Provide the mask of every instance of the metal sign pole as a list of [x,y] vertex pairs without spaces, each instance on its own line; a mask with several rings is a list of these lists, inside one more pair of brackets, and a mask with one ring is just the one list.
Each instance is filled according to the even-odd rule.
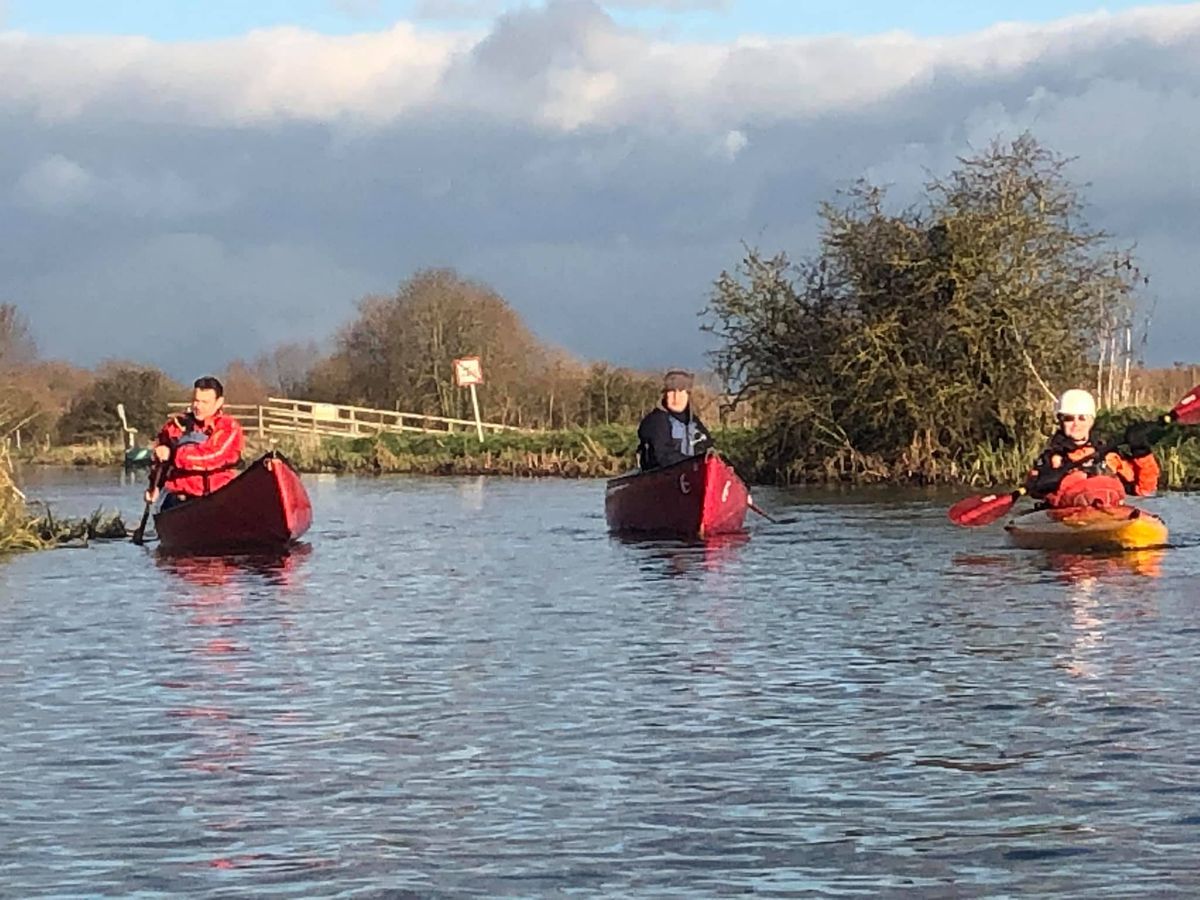
[[484,438],[477,396],[475,383],[470,383],[470,390],[479,441],[482,443]]

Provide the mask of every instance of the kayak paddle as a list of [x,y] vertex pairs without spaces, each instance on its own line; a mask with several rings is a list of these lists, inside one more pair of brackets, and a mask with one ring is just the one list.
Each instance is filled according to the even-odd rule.
[[[989,524],[1004,516],[1026,492],[1026,488],[1022,487],[1007,493],[995,493],[965,498],[954,504],[948,511],[948,517],[955,524],[966,527],[975,527]],[[1200,424],[1200,384],[1190,390],[1186,396],[1178,402],[1172,410],[1160,417],[1144,424],[1151,426],[1176,424],[1185,425]]]
[[[140,546],[145,543],[144,536],[153,503],[153,501],[146,501],[139,524],[131,536],[131,542]],[[158,489],[160,490],[166,479],[167,466],[156,463],[151,467],[150,478],[151,490]]]
[[951,521],[958,525],[971,527],[989,524],[1004,516],[1027,491],[1024,487],[1005,493],[968,497],[955,503],[947,512]]
[[1200,424],[1200,384],[1191,389],[1187,395],[1169,412],[1157,420],[1155,424],[1160,423],[1166,425],[1172,424],[1189,425]]

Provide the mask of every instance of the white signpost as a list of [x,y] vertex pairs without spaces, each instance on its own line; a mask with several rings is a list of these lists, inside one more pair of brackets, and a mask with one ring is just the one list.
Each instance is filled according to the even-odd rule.
[[456,384],[460,387],[469,387],[471,396],[479,441],[482,443],[484,439],[481,419],[476,390],[476,385],[483,383],[481,362],[479,357],[465,357],[456,359],[453,362]]

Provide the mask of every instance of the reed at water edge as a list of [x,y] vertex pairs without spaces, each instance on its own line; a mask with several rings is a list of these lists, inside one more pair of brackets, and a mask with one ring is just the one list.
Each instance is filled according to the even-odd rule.
[[[14,480],[12,464],[7,452],[0,451],[0,557],[22,551],[43,549],[77,543],[85,544],[91,539],[124,539],[127,535],[127,529],[119,513],[106,515],[101,509],[86,518],[57,518],[47,505],[39,516],[30,512],[30,504]],[[14,418],[0,408],[0,437],[12,434]]]
[[[636,468],[636,427],[614,425],[539,432],[508,432],[487,434],[481,443],[473,432],[388,434],[356,438],[320,437],[303,433],[265,441],[248,432],[244,459],[251,460],[271,448],[279,450],[302,472],[447,475],[497,475],[527,477],[611,478]],[[715,445],[745,478],[753,483],[958,484],[982,487],[1020,483],[1050,434],[1027,446],[1004,444],[975,446],[951,455],[944,452],[931,453],[916,442],[891,464],[859,454],[848,448],[804,447],[782,466],[756,428],[714,428]],[[1200,489],[1200,428],[1168,428],[1155,447],[1163,470],[1162,489]],[[122,464],[123,449],[93,444],[37,450],[37,456],[21,455],[24,462],[66,465],[109,466]],[[1129,422],[1154,419],[1165,410],[1132,408],[1100,413],[1095,432],[1101,439],[1119,437]]]
[[120,513],[107,513],[99,509],[86,518],[58,518],[48,506],[38,515],[31,514],[25,498],[14,482],[9,465],[6,460],[0,467],[0,557],[23,551],[47,549],[72,544],[85,544],[92,540],[126,539],[128,532]]
[[525,477],[565,477],[569,478],[614,477],[636,468],[636,428],[620,426],[608,426],[596,428],[540,432],[510,432],[485,435],[482,443],[474,433],[439,434],[423,433],[384,434],[363,438],[341,438],[294,435],[272,443],[248,437],[245,458],[250,458],[273,447],[286,456],[298,470],[306,472],[448,475],[501,475]]

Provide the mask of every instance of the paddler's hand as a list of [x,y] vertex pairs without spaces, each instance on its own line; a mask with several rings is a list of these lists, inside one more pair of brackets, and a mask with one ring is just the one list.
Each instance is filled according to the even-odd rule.
[[166,462],[170,460],[171,451],[169,447],[165,445],[156,445],[153,449],[153,453],[156,460],[160,462]]
[[1131,458],[1138,459],[1150,455],[1152,451],[1152,444],[1161,438],[1164,431],[1157,423],[1147,422],[1131,424],[1125,431],[1124,440],[1128,445]]
[[145,490],[144,494],[145,503],[152,504],[158,499],[159,493],[159,488],[156,487]]

